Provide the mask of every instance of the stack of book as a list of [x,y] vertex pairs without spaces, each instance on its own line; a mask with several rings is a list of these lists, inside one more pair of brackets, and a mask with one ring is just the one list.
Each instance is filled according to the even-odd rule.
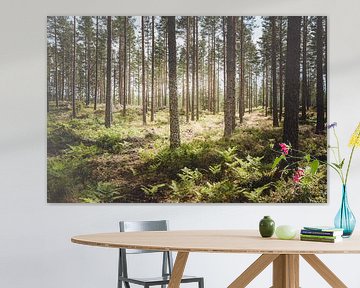
[[300,239],[303,241],[310,241],[321,242],[336,243],[340,241],[342,241],[343,229],[339,228],[329,227],[304,227],[301,231],[300,235]]

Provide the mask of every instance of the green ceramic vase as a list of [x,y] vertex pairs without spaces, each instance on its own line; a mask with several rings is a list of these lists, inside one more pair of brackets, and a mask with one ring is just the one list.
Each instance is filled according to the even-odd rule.
[[271,218],[270,216],[264,216],[264,217],[259,223],[259,231],[262,237],[272,237],[274,233],[275,229],[275,223]]

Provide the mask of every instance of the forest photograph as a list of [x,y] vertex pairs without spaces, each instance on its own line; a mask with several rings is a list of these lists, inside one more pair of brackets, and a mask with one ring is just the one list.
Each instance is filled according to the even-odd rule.
[[322,16],[47,16],[47,202],[52,203],[327,203],[327,190],[327,17]]

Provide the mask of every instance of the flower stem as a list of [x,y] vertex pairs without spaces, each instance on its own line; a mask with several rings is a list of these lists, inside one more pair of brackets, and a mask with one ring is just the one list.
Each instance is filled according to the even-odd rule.
[[350,157],[349,160],[347,167],[346,175],[344,184],[346,185],[347,184],[349,172],[353,156],[354,152],[356,146],[354,145],[351,151]]
[[342,159],[341,156],[340,150],[339,139],[336,132],[336,131],[334,126],[333,131],[336,139],[337,145],[338,157],[338,161],[339,163],[337,164],[341,164]]
[[[353,145],[349,160],[347,167],[346,175],[344,184],[346,185],[347,184],[349,172],[352,161],[353,156],[356,145],[356,141],[355,140],[355,144]],[[360,135],[360,131],[357,135],[356,140],[358,139],[359,139]]]

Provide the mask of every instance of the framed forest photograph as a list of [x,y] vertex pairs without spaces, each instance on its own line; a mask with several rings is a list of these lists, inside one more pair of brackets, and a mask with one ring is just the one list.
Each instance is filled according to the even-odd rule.
[[47,202],[52,203],[327,203],[327,198],[327,51],[327,17],[322,16],[47,16]]

